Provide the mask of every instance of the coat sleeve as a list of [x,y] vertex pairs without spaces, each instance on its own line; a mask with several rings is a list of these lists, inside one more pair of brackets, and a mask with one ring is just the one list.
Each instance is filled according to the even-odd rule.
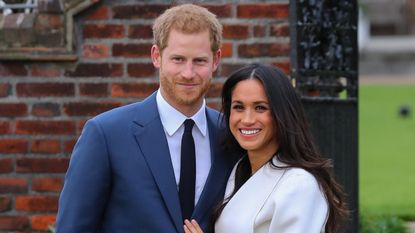
[[56,232],[61,233],[97,232],[101,224],[103,215],[110,191],[111,183],[111,172],[106,142],[104,134],[97,121],[91,120],[86,123],[81,135],[74,148],[70,161],[69,167],[65,177],[64,186],[59,199],[59,207],[57,217]]
[[322,193],[316,180],[312,175],[304,171],[300,173],[290,174],[281,184],[277,191],[278,195],[277,200],[275,200],[274,212],[271,220],[269,232],[288,233],[317,233],[324,232],[324,229],[328,211],[327,203],[324,194]]

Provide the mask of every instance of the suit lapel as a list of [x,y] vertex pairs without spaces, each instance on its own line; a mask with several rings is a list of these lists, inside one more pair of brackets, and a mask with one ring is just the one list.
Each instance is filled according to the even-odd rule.
[[156,183],[162,196],[166,206],[178,232],[183,232],[183,224],[181,218],[181,214],[178,193],[173,169],[172,165],[167,141],[157,108],[156,99],[156,93],[152,95],[142,102],[137,112],[138,113],[134,121],[133,127],[136,140],[149,167],[154,177]]
[[217,198],[222,198],[224,189],[230,170],[230,163],[226,160],[219,147],[220,136],[218,113],[212,111],[214,110],[207,109],[207,116],[209,135],[211,151],[212,163],[211,167],[206,183],[199,200],[195,208],[193,215],[195,219],[199,220],[204,218],[206,214],[211,214],[209,210],[213,207],[217,205],[219,200]]

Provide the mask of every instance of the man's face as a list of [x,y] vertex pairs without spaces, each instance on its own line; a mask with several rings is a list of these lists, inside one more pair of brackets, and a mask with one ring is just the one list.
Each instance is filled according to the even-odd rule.
[[152,48],[152,58],[154,66],[159,69],[160,83],[160,90],[162,95],[168,103],[186,115],[194,113],[198,110],[202,103],[204,96],[210,85],[212,74],[216,69],[220,59],[220,50],[214,54],[212,53],[208,30],[198,33],[186,34],[176,30],[172,30],[169,35],[168,39],[167,46],[161,53],[158,47],[154,45]]

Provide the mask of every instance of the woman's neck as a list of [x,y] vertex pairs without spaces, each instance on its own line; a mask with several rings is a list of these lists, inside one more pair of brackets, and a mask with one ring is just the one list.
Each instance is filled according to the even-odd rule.
[[248,151],[248,156],[251,167],[251,173],[252,175],[257,171],[265,164],[269,161],[270,161],[273,156],[275,155],[275,151],[273,152],[268,153],[258,152]]

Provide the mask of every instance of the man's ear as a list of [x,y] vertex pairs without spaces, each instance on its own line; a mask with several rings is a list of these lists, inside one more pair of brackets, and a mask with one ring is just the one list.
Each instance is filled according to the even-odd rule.
[[161,53],[157,45],[153,45],[151,49],[151,56],[152,62],[154,66],[154,67],[159,68],[160,68],[161,60]]
[[215,72],[220,62],[222,53],[220,48],[216,53],[213,54],[213,72]]

